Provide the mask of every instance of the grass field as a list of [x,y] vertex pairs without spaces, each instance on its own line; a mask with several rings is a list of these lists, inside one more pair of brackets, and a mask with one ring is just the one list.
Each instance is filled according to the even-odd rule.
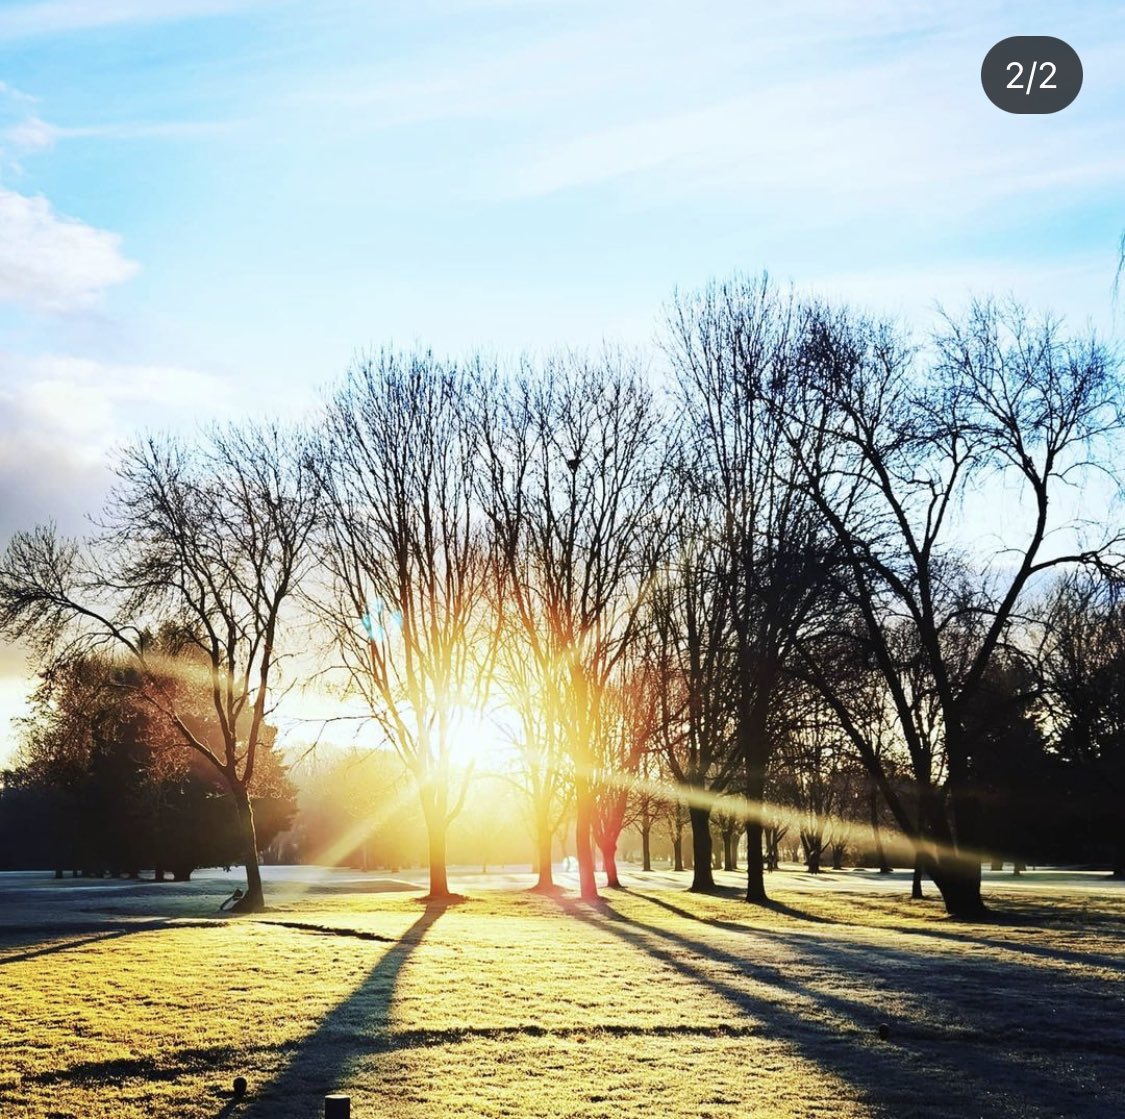
[[[911,903],[906,875],[776,873],[769,882],[777,903],[770,909],[750,908],[733,896],[699,897],[686,892],[683,874],[635,875],[597,907],[527,894],[527,875],[465,876],[453,883],[468,899],[449,906],[426,905],[415,880],[267,867],[268,913],[232,919],[216,917],[215,907],[238,877],[215,872],[187,885],[54,881],[44,876],[0,875],[0,1116],[16,1117],[244,1117],[314,1119],[328,1090],[350,1092],[353,1118],[445,1116],[736,1116],[1115,1117],[1125,1114],[1125,890],[1095,875],[1034,872],[1018,880],[988,875],[995,920],[974,925],[946,919],[937,898]],[[250,1083],[245,1099],[232,1099],[231,1079],[241,1073]],[[739,876],[719,875],[733,891]]]

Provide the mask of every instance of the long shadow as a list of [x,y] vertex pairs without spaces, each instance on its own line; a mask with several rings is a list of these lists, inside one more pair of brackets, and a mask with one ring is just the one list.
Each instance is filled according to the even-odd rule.
[[[708,926],[746,933],[760,931],[748,927],[741,923],[698,915],[663,899],[646,893],[634,893],[633,896],[669,911],[678,916],[702,923]],[[834,919],[814,914],[775,900],[770,900],[764,903],[758,904],[753,908],[816,924],[836,925],[841,923]],[[742,892],[738,891],[733,895],[726,895],[742,898]],[[702,896],[716,896],[711,894]]]
[[[962,943],[1022,951],[1035,957],[1068,962],[1091,967],[1106,967],[1121,971],[1121,959],[1113,957],[1034,945],[1025,945],[961,932],[879,926],[877,930],[917,935],[923,939],[918,950],[864,942],[851,943],[835,938],[826,942],[807,933],[795,933],[782,929],[755,929],[731,922],[714,922],[659,898],[637,894],[638,898],[683,917],[746,935],[781,941],[813,958],[858,975],[882,974],[885,965],[898,969],[917,967],[920,960],[927,964],[940,963],[954,979],[967,981],[969,986],[980,976],[981,962],[969,956],[934,957],[924,954],[924,938],[930,936]],[[1045,970],[1039,965],[1016,960],[999,963],[1006,981],[992,992],[994,1005],[1001,1006],[1003,995],[1018,998],[1026,986],[1052,982],[1062,986],[1075,981],[1072,977]],[[930,990],[925,993],[929,1004],[945,1006],[952,1015],[964,1009],[957,989],[951,993]],[[985,1016],[981,1024],[985,1030],[1002,1027],[1003,1019]],[[1112,993],[1095,997],[1103,998],[1112,1011]],[[977,1000],[972,1011],[980,1017],[983,1010]],[[654,934],[663,935],[664,931],[653,927]],[[997,962],[989,961],[984,966],[992,966]],[[862,924],[849,927],[863,929]],[[728,960],[739,958],[728,955]]]
[[[1021,941],[1011,941],[986,937],[944,929],[903,926],[881,926],[887,930],[905,936],[917,936],[962,943],[985,945],[1018,954],[1023,954],[1050,960],[1072,963],[1084,966],[1121,969],[1122,958],[1102,954],[1028,943]],[[1043,927],[1036,925],[1022,925],[1019,927]]]
[[[773,899],[755,904],[754,908],[777,913],[801,920],[822,924],[836,924],[841,923],[833,918],[811,913]],[[745,902],[746,891],[744,886],[734,886],[716,885],[708,889],[696,891],[689,888],[685,892],[696,896],[717,898]],[[709,923],[720,923],[707,918],[698,916],[682,909],[681,915]],[[661,902],[645,893],[646,900],[652,900],[658,904],[664,904],[669,908],[673,908],[670,903]]]
[[[324,1095],[336,1090],[351,1064],[362,1056],[395,1047],[386,1036],[386,1023],[396,984],[402,968],[433,925],[453,902],[444,899],[427,902],[424,912],[398,940],[383,954],[363,981],[348,997],[329,1012],[315,1031],[300,1040],[292,1050],[289,1062],[281,1073],[246,1101],[246,1116],[271,1117],[289,1113],[313,1116],[318,1114]],[[223,1116],[231,1114],[230,1110],[219,1113]]]
[[[611,933],[723,998],[738,1012],[760,1021],[762,1036],[781,1037],[809,1060],[861,1091],[872,1105],[905,1114],[911,1110],[908,1101],[951,1099],[951,1088],[966,1078],[956,1052],[938,1050],[937,1044],[970,1043],[973,1064],[972,1080],[985,1088],[1004,1074],[1004,1095],[990,1091],[986,1111],[991,1115],[1020,1119],[1048,1105],[1075,1118],[1122,1114],[1120,1092],[1115,1102],[1081,1091],[1081,1084],[1060,1082],[1055,1075],[1031,1062],[997,1052],[997,1039],[948,1031],[895,1029],[899,1044],[873,1043],[873,1027],[881,1015],[874,1004],[885,991],[867,989],[876,999],[853,998],[814,989],[785,974],[779,967],[750,960],[709,943],[627,917],[604,904],[588,908],[569,900],[560,900],[560,906],[588,924]],[[726,965],[751,979],[805,997],[837,1021],[827,1023],[790,1006],[735,986],[701,968],[684,954]],[[846,978],[850,953],[818,947],[810,935],[799,935],[800,948],[818,956]],[[857,952],[870,963],[870,956],[911,956],[914,966],[920,964],[917,955],[864,948]],[[766,939],[780,939],[772,930],[759,934]]]
[[[144,932],[158,931],[172,927],[210,927],[221,923],[216,921],[192,922],[172,918],[152,921],[139,921],[127,925],[102,923],[83,926],[64,926],[58,930],[49,930],[62,937],[86,934],[79,939],[72,939],[12,954],[0,956],[0,966],[83,947],[88,945]],[[35,931],[48,932],[44,927]],[[4,934],[0,929],[0,938]]]
[[0,966],[16,963],[39,957],[83,947],[89,945],[126,936],[135,931],[131,929],[117,929],[109,931],[43,947],[28,950],[15,954],[0,957]]
[[[1119,968],[1123,965],[1121,959],[1113,956],[1034,944],[1018,941],[1008,941],[944,928],[880,925],[879,930],[905,936],[927,937],[967,944],[982,945],[1021,954],[1092,967]],[[741,923],[700,915],[649,894],[633,893],[631,896],[660,907],[678,916],[710,926],[746,935],[761,935],[761,930]],[[836,925],[848,924],[801,910],[780,902],[772,901],[754,907],[812,923]],[[1016,920],[1004,920],[1004,927],[1041,928],[1040,924],[1032,921]],[[861,923],[852,927],[865,928]]]
[[173,1081],[182,1076],[184,1067],[222,1064],[239,1055],[240,1051],[230,1045],[218,1045],[177,1050],[175,1064],[170,1064],[156,1057],[116,1057],[98,1061],[86,1061],[73,1064],[64,1069],[47,1070],[22,1076],[24,1082],[42,1084],[68,1084],[84,1086],[119,1084],[138,1078],[147,1081]]

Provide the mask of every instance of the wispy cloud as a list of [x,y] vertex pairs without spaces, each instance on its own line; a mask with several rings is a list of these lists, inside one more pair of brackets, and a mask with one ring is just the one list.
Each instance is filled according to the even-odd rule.
[[59,141],[77,139],[140,141],[154,139],[179,139],[227,134],[240,126],[238,121],[192,121],[124,122],[74,126],[55,125],[35,115],[29,115],[3,131],[4,141],[19,153],[28,153],[52,148]]
[[267,0],[42,0],[34,3],[8,4],[0,12],[0,39],[18,39],[66,33],[116,25],[161,23],[202,17],[226,15],[263,4]]
[[[661,113],[640,113],[627,120],[543,138],[525,152],[522,164],[495,184],[501,198],[538,197],[627,180],[632,201],[743,197],[800,214],[802,223],[877,213],[887,205],[908,203],[919,212],[947,213],[951,203],[964,211],[1043,191],[1108,187],[1125,181],[1125,159],[1114,140],[1117,120],[1071,120],[1069,128],[1018,129],[984,104],[978,86],[962,79],[976,59],[959,35],[941,35],[861,65],[847,58],[826,61],[799,78],[753,77],[743,93]],[[1102,64],[1100,92],[1125,86],[1120,69],[1104,66],[1105,58],[1095,54],[1093,61]],[[1044,158],[1045,133],[1049,139],[1051,158]],[[950,89],[950,75],[958,75],[958,85]]]
[[37,116],[29,115],[8,128],[3,133],[5,147],[14,149],[21,154],[45,150],[52,147],[58,137],[59,130]]

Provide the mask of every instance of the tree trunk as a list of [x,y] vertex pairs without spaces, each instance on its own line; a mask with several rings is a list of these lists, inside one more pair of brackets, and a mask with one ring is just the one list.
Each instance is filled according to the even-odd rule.
[[678,872],[684,871],[683,855],[682,828],[674,833],[673,842],[673,869]]
[[575,783],[576,805],[576,827],[575,842],[579,873],[580,895],[583,900],[594,901],[600,899],[595,876],[594,857],[594,849],[592,840],[593,822],[593,794],[587,780],[576,778]]
[[695,892],[712,892],[715,886],[712,867],[712,838],[710,828],[710,808],[693,804],[688,808],[692,835],[693,875],[690,889]]
[[[746,822],[747,850],[747,883],[746,900],[753,904],[764,904],[768,901],[763,870],[762,844],[763,836],[762,816],[765,806],[766,765],[768,758],[768,742],[766,722],[767,712],[765,701],[760,699],[740,722],[739,732],[740,744],[746,763],[746,795],[750,808],[750,815]],[[759,687],[766,686],[759,680]]]
[[1002,871],[1004,863],[1002,858],[993,858],[990,862],[990,870],[996,872]]
[[754,819],[746,820],[745,831],[747,842],[747,882],[746,901],[755,904],[765,904],[768,900],[765,889],[762,850],[763,829],[760,823]]
[[922,878],[923,874],[920,857],[916,854],[913,872],[912,883],[912,900],[922,900],[924,897],[922,886]]
[[987,913],[981,894],[981,864],[979,859],[956,850],[947,834],[936,844],[936,853],[924,861],[924,866],[939,891],[948,914],[959,919],[979,919]]
[[948,914],[956,918],[974,920],[983,917],[987,912],[981,896],[981,863],[952,852],[936,858],[929,868],[929,872],[940,892]]
[[607,876],[607,888],[621,888],[616,861],[616,837],[608,838],[598,846],[602,855],[604,869]]
[[948,798],[948,816],[941,812],[940,800],[931,799],[931,836],[937,842],[932,867],[927,867],[939,890],[948,914],[961,919],[980,919],[987,911],[981,895],[981,864],[978,857],[967,853],[976,847],[980,837],[979,804],[965,772],[964,757],[966,753],[961,747],[961,735],[946,731],[946,743],[949,762],[949,779],[946,786]]
[[247,888],[245,894],[233,908],[243,912],[256,912],[264,909],[264,895],[260,873],[256,834],[252,807],[248,791],[244,784],[238,783],[233,786],[232,791],[236,806],[244,852],[244,858],[247,880]]
[[447,825],[445,821],[445,814],[437,805],[424,812],[427,830],[428,850],[429,884],[428,899],[440,900],[450,897],[446,859]]
[[548,814],[542,812],[537,820],[537,881],[534,890],[544,892],[554,892],[552,856],[553,835]]
[[728,871],[737,871],[737,852],[736,833],[733,828],[725,828],[722,833],[723,843],[723,870]]
[[54,872],[54,877],[56,880],[61,879],[65,876],[61,869],[56,869]]
[[642,870],[647,873],[652,871],[651,858],[651,822],[641,828],[642,852]]
[[764,830],[765,846],[765,861],[766,869],[771,872],[777,870],[779,859],[779,841],[776,827]]
[[814,842],[810,840],[804,840],[806,855],[806,860],[807,872],[811,874],[816,874],[820,873],[821,865],[821,847],[819,842]]
[[891,874],[892,869],[887,859],[878,820],[878,788],[872,783],[869,795],[869,812],[875,850],[880,874]]
[[1119,828],[1115,849],[1114,865],[1112,872],[1112,878],[1117,879],[1125,879],[1125,836]]

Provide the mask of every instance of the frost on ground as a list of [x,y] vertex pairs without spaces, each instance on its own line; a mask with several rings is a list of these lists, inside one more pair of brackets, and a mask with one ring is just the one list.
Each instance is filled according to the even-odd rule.
[[[684,875],[636,875],[596,906],[526,894],[527,875],[469,876],[454,884],[469,897],[455,905],[424,904],[415,880],[274,868],[267,914],[219,919],[214,909],[235,876],[214,875],[188,885],[53,881],[42,876],[0,874],[0,1116],[314,1118],[327,1091],[348,1091],[355,1119],[389,1116],[655,1116],[1115,1117],[1125,1115],[1125,890],[1095,875],[1038,873],[989,883],[994,920],[978,924],[949,921],[936,899],[911,903],[906,875],[775,873],[771,909],[748,907],[734,894],[706,898],[686,893]],[[231,1081],[241,1073],[251,1086],[243,1101],[232,1098]]]

